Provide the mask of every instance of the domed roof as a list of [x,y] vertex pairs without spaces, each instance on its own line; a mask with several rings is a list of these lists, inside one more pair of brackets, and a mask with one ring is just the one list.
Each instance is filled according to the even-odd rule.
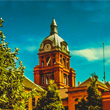
[[[48,40],[52,41],[52,46],[55,47],[56,46],[61,47],[61,42],[65,41],[57,34],[55,33],[51,35],[50,35],[43,40],[40,46],[40,49],[43,49],[44,45],[44,41]],[[67,51],[69,51],[68,45],[67,47]]]
[[[50,35],[45,38],[42,42],[39,49],[42,50],[45,44],[45,41],[51,41],[51,43],[53,47],[61,47],[61,43],[64,42],[67,44],[58,34],[57,31],[57,25],[55,19],[53,18],[52,22],[50,28],[51,26],[51,30]],[[66,46],[67,50],[68,52],[69,50],[68,45]]]

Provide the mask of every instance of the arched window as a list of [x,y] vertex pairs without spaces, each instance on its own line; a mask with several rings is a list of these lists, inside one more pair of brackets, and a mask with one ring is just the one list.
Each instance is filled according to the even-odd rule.
[[65,66],[65,58],[63,58],[63,66]]
[[44,56],[41,56],[42,59],[44,59]]
[[50,77],[46,76],[46,84],[50,83],[49,82],[49,78]]
[[46,84],[49,84],[49,81],[51,78],[52,73],[46,73]]
[[62,55],[60,55],[60,61],[62,64]]
[[53,60],[53,65],[56,64],[55,57]]
[[78,101],[80,99],[76,98],[75,101]]
[[67,69],[69,69],[69,59],[67,59]]
[[42,67],[44,67],[44,61],[42,61]]
[[68,75],[64,74],[64,78],[63,81],[66,86],[67,84],[67,76]]
[[49,84],[49,80],[51,79],[54,80],[54,72],[50,73],[46,73],[46,84]]
[[44,82],[44,74],[41,74],[41,84],[44,84],[45,80]]
[[46,64],[47,66],[51,66],[51,59],[52,58],[48,57],[46,59]]

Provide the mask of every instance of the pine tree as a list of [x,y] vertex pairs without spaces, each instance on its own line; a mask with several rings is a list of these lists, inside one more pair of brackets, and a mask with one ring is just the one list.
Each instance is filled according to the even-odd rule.
[[83,98],[86,96],[84,96],[80,99],[82,100],[78,100],[78,106],[77,110],[88,110],[87,107],[87,103],[85,99]]
[[55,85],[51,79],[49,86],[47,88],[47,92],[44,92],[42,96],[41,94],[42,97],[39,98],[37,104],[37,109],[35,110],[64,110],[64,108],[63,108],[61,99],[59,95],[58,89],[56,83]]
[[90,84],[87,89],[88,96],[87,99],[87,105],[88,109],[93,110],[91,109],[96,110],[103,110],[103,108],[101,94],[100,94],[96,85],[97,79],[98,81],[98,76],[97,76],[94,74],[96,73],[92,74],[92,78],[90,78]]
[[[1,38],[0,47],[0,108],[3,109],[9,109],[24,110],[25,106],[25,102],[27,102],[29,98],[30,97],[35,96],[36,92],[35,90],[32,91],[28,93],[25,93],[25,90],[23,82],[24,80],[24,70],[25,68],[22,63],[17,56],[18,54],[19,49],[17,48],[16,47],[13,53],[9,47],[8,48],[8,43],[5,43],[5,37],[2,31],[0,29],[0,40]],[[3,21],[1,17],[0,22],[0,27],[3,27],[2,23]],[[17,68],[17,62],[19,63]]]
[[81,100],[81,101],[78,102],[78,109],[76,110],[103,110],[102,99],[100,94],[96,85],[97,79],[98,81],[98,76],[95,75],[95,73],[91,75],[93,76],[90,78],[90,84],[87,88],[87,93],[88,95],[85,101],[84,96]]

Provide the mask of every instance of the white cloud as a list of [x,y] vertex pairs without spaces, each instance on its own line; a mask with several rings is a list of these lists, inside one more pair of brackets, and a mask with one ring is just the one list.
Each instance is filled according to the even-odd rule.
[[24,48],[28,51],[32,52],[37,50],[36,46],[32,46]]
[[[103,58],[103,48],[86,48],[88,49],[78,50],[73,50],[72,49],[71,54],[74,55],[86,58],[88,61],[93,61],[98,60]],[[110,58],[110,46],[105,46],[104,51],[105,58]]]

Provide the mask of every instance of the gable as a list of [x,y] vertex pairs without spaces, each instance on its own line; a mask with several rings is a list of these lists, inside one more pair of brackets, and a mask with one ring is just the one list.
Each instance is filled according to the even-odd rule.
[[[98,80],[96,83],[97,86],[102,89],[106,91],[106,90],[110,90],[109,89],[106,85],[106,84],[103,83]],[[84,87],[89,85],[90,84],[89,81],[90,83],[90,78],[88,78],[88,79],[84,81],[84,82],[77,86],[78,87]]]

